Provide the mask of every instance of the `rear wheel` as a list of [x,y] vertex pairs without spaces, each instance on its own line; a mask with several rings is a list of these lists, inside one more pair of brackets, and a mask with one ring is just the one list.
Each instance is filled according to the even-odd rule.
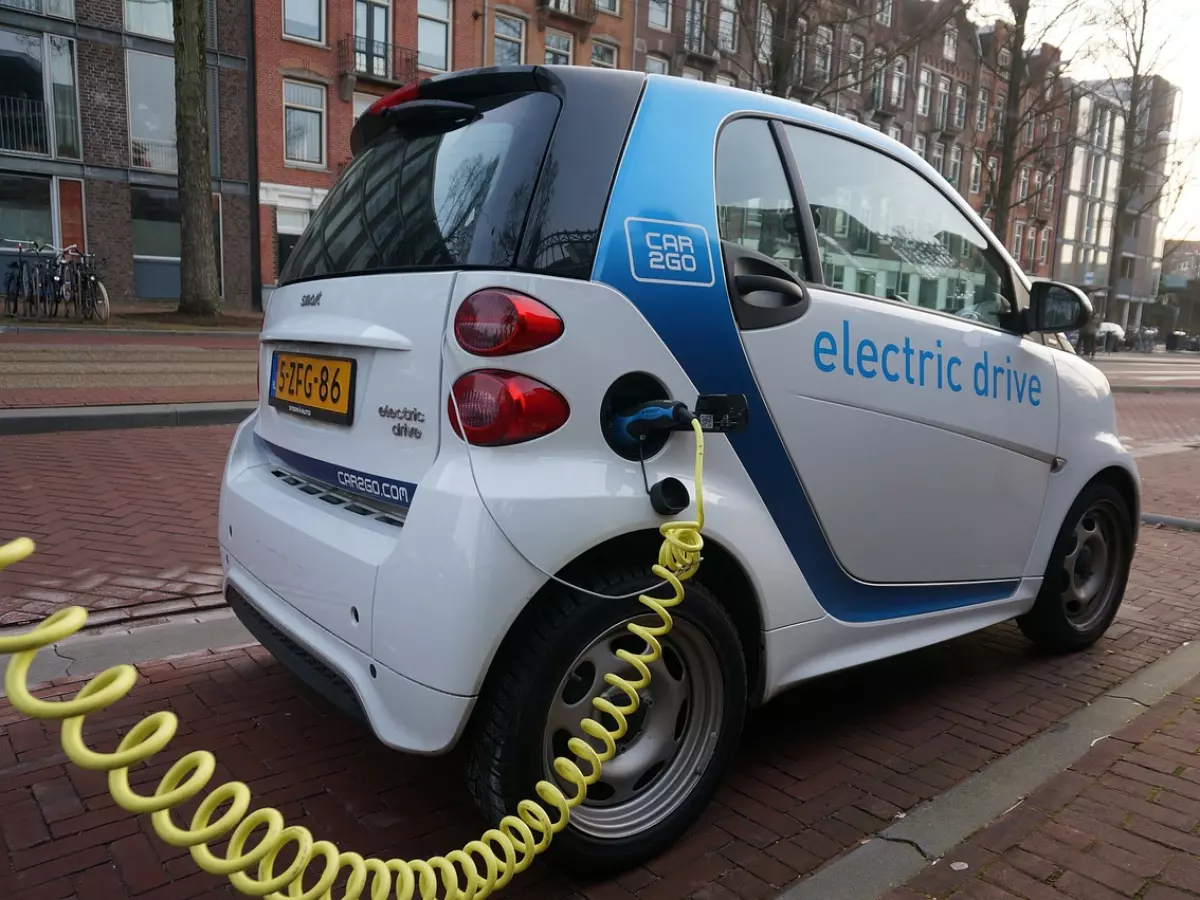
[[[568,828],[556,836],[549,854],[575,871],[612,872],[630,868],[664,851],[695,821],[710,800],[737,748],[746,711],[747,677],[741,643],[729,614],[703,586],[689,581],[684,602],[672,610],[673,630],[662,642],[663,657],[651,666],[652,681],[641,693],[641,708],[629,718],[629,729],[584,804],[573,810]],[[614,655],[619,648],[642,653],[646,644],[625,628],[631,620],[652,626],[660,620],[635,599],[603,600],[556,590],[532,617],[527,629],[490,679],[481,702],[469,763],[470,789],[483,814],[493,823],[515,810],[520,799],[535,797],[534,786],[539,779],[554,781],[569,798],[577,788],[556,778],[551,762],[558,755],[574,758],[566,746],[571,735],[584,736],[578,723],[589,714],[611,729],[616,722],[592,708],[592,699],[600,695],[621,706],[624,694],[603,681],[608,671],[634,681],[637,673]],[[654,584],[654,577],[621,570],[580,586],[608,595],[625,594]],[[651,593],[669,597],[669,587]]]
[[1054,546],[1040,593],[1031,611],[1018,619],[1018,624],[1025,635],[1041,647],[1053,652],[1072,652],[1086,649],[1101,637],[1114,619],[1124,595],[1133,556],[1133,524],[1128,506],[1118,490],[1107,482],[1094,482],[1082,491],[1068,513]]

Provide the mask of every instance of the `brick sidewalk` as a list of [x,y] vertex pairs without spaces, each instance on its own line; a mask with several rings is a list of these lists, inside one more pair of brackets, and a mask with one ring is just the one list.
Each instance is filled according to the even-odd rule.
[[[1139,576],[1119,621],[1093,650],[1073,657],[1045,657],[1034,652],[1011,624],[800,687],[752,715],[735,769],[697,827],[665,856],[611,883],[582,885],[543,863],[504,892],[522,900],[620,900],[634,896],[643,900],[763,900],[888,825],[896,815],[954,785],[1195,635],[1200,625],[1200,602],[1180,586],[1194,586],[1200,536],[1149,531],[1139,554]],[[173,746],[167,762],[192,749],[213,749],[221,759],[220,777],[246,780],[260,803],[277,806],[292,820],[360,852],[414,855],[444,852],[481,831],[466,796],[457,760],[412,758],[389,752],[321,700],[313,698],[260,647],[164,661],[141,668],[147,678],[117,710],[89,721],[88,738],[107,746],[138,717],[167,706],[181,716],[186,732]],[[40,723],[18,721],[0,704],[0,846],[0,898],[16,900],[129,896],[171,900],[230,896],[221,881],[197,873],[189,857],[154,840],[145,826],[113,808],[100,776],[69,769]]]
[[216,540],[216,516],[221,474],[234,427],[228,426],[73,432],[0,437],[0,481],[5,487],[0,504],[0,541],[26,534],[39,544],[36,556],[0,577],[0,625],[32,621],[65,604],[79,604],[93,610],[130,610],[137,605],[153,603],[158,610],[195,605],[193,598],[220,590],[221,579]]
[[1075,764],[1027,798],[1025,802],[967,840],[901,890],[888,894],[885,900],[1040,900],[1103,900],[1132,896],[1142,900],[1186,900],[1200,896],[1200,839],[1195,831],[1200,824],[1200,695],[1199,677],[1098,745]]
[[1162,449],[1177,450],[1189,443],[1200,443],[1200,393],[1154,394],[1120,393],[1114,395],[1117,412],[1119,434],[1132,451],[1140,455]]

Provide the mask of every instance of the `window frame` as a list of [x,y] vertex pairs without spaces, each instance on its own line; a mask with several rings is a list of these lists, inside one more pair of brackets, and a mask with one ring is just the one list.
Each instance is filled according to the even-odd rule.
[[[527,40],[527,23],[523,18],[503,13],[497,12],[493,14],[492,41],[492,64],[496,66],[495,42],[500,41],[518,45],[520,55],[518,64],[524,64],[525,60]],[[497,34],[496,23],[500,18],[520,24],[520,39],[514,39],[507,35],[501,36]]]
[[847,58],[850,81],[845,90],[856,94],[861,93],[865,80],[867,53],[866,43],[860,36],[852,35],[848,41]]
[[[281,78],[282,155],[284,167],[311,170],[327,170],[329,166],[328,152],[329,106],[329,93],[328,86],[320,83],[291,78]],[[320,134],[321,154],[321,161],[317,163],[303,160],[292,160],[287,157],[287,135],[286,131],[287,113],[289,107],[309,112],[318,111],[311,107],[294,105],[287,102],[285,85],[289,82],[306,87],[319,88],[322,93],[322,106],[319,111],[321,118]]]
[[[282,40],[299,43],[315,47],[328,47],[328,10],[326,0],[316,0],[318,9],[318,21],[319,39],[315,40],[305,37],[288,33],[286,29],[286,10],[287,0],[281,0],[280,7],[280,22],[281,30],[280,35]],[[123,4],[128,0],[122,0]]]
[[644,66],[648,65],[651,60],[662,63],[662,71],[652,71],[647,68],[643,70],[648,74],[670,75],[670,61],[665,57],[651,53],[647,53],[644,60]]
[[893,24],[894,4],[894,0],[877,0],[876,5],[876,13],[875,20],[877,24],[889,27]]
[[918,76],[917,101],[917,116],[928,117],[932,110],[933,90],[933,70],[927,67],[921,67]]
[[[417,7],[417,30],[414,42],[416,44],[418,71],[437,73],[452,71],[454,67],[453,57],[454,37],[453,32],[454,0],[447,0],[447,15],[445,19],[420,11],[420,5],[418,0]],[[447,68],[440,69],[420,64],[420,58],[421,51],[420,44],[420,23],[422,19],[445,26],[446,39],[445,44],[445,55]],[[392,5],[393,11],[392,15],[398,17]],[[394,21],[392,27],[396,27]]]
[[[620,17],[621,15],[620,8],[621,0],[596,0],[595,5],[595,9],[600,13]],[[605,2],[612,2],[612,7],[610,10],[601,4]]]
[[959,39],[959,33],[955,24],[951,23],[946,28],[943,35],[942,57],[950,61],[956,61],[957,53],[957,47]]
[[[126,118],[126,147],[129,168],[141,172],[153,172],[166,175],[178,175],[178,154],[179,144],[178,133],[174,137],[176,162],[174,169],[168,169],[135,165],[133,144],[136,139],[133,133],[131,117],[133,108],[131,92],[134,81],[131,77],[130,70],[131,61],[135,56],[152,57],[169,60],[172,68],[172,79],[174,75],[175,61],[174,56],[140,49],[129,48],[124,51]],[[172,92],[174,95],[174,84],[172,80]],[[172,117],[173,121],[177,115],[176,111]],[[174,97],[175,103],[179,100]]]
[[[954,320],[1018,338],[1029,337],[1014,329],[984,321],[966,320],[949,310],[932,309],[907,300],[860,294],[853,290],[833,287],[825,283],[819,245],[802,177],[786,134],[786,128],[794,127],[860,146],[910,170],[960,213],[984,244],[984,252],[1002,280],[1002,286],[1014,308],[1014,318],[1019,320],[1029,301],[1029,286],[1024,274],[1009,256],[1006,249],[986,225],[981,229],[973,211],[962,197],[895,154],[884,148],[826,126],[781,115],[747,112],[731,116],[722,123],[713,146],[713,166],[721,132],[728,123],[744,117],[766,119],[771,128],[793,196],[793,201],[801,221],[801,240],[807,278],[802,279],[807,286],[864,298]],[[714,191],[713,202],[716,215],[716,197]]]
[[[664,31],[669,32],[671,29],[672,17],[671,0],[647,0],[647,27],[659,31]],[[666,10],[666,20],[665,24],[661,25],[655,23],[652,18],[652,11],[657,4]]]
[[[618,69],[616,68],[620,68],[620,47],[615,44],[593,38],[591,41],[591,49],[589,53],[589,65],[593,67]],[[598,46],[612,52],[613,56],[613,61],[611,65],[605,63],[597,64],[595,55],[595,51]]]
[[551,36],[566,38],[568,47],[567,52],[567,60],[566,65],[572,65],[574,62],[574,56],[576,48],[576,43],[573,35],[568,32],[548,28],[544,33],[543,38],[543,56],[545,65],[561,65],[561,63],[551,63],[548,58],[551,52],[558,53],[563,52],[559,50],[551,50],[546,40]]
[[[42,89],[43,93],[41,101],[46,111],[45,127],[47,142],[47,153],[14,149],[5,149],[0,152],[5,155],[32,159],[57,160],[78,164],[83,162],[84,153],[82,130],[82,99],[77,38],[52,32],[35,32],[23,27],[4,24],[0,29],[15,35],[39,39]],[[54,94],[53,65],[53,51],[51,45],[53,39],[66,41],[70,49],[70,58],[74,79],[73,85],[75,105],[74,112],[75,132],[73,141],[79,152],[76,156],[61,155],[59,151],[59,113]],[[128,111],[128,52],[124,56],[126,88],[126,107]],[[125,127],[128,133],[128,112]]]
[[894,59],[890,67],[890,82],[887,93],[891,103],[896,109],[903,109],[907,87],[908,69],[906,57],[902,54]]

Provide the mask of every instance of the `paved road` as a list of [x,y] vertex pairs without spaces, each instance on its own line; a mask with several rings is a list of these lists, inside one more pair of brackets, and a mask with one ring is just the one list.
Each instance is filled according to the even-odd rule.
[[1186,387],[1200,389],[1200,353],[1172,353],[1158,352],[1151,354],[1131,352],[1120,352],[1111,354],[1099,353],[1095,359],[1095,364],[1105,372],[1114,387]]
[[0,333],[0,408],[229,401],[254,399],[257,338],[253,335],[112,335],[85,333],[19,333]]
[[[763,900],[1040,732],[1195,635],[1200,625],[1200,600],[1178,589],[1193,584],[1200,559],[1200,536],[1151,531],[1142,542],[1139,573],[1121,618],[1097,647],[1082,655],[1050,658],[1034,653],[1011,624],[796,689],[752,716],[734,770],[697,826],[668,854],[611,882],[585,884],[541,863],[503,894],[519,900],[618,900],[635,897],[641,900]],[[482,829],[469,804],[456,759],[414,759],[386,751],[357,726],[308,693],[260,647],[162,661],[140,667],[145,680],[117,710],[88,719],[88,737],[103,744],[147,712],[170,707],[186,725],[156,774],[184,752],[204,748],[218,753],[218,778],[245,780],[260,805],[276,806],[292,821],[357,852],[422,856],[459,846]],[[102,776],[66,766],[55,737],[38,722],[21,721],[0,705],[0,896],[7,898],[126,897],[165,899],[229,897],[221,881],[197,872],[188,854],[165,847],[140,823],[112,805]]]

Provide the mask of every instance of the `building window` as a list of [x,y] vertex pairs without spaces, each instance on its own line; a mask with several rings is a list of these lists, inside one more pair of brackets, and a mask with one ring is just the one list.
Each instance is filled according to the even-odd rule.
[[876,20],[879,25],[889,26],[892,24],[893,8],[893,0],[877,0],[876,7]]
[[648,26],[666,31],[670,29],[670,19],[671,5],[670,0],[649,0],[648,17]]
[[[179,261],[181,253],[181,208],[178,192],[173,189],[153,188],[130,186],[130,211],[136,297],[147,299],[176,299],[179,294]],[[212,221],[214,244],[218,257],[217,273],[219,290],[223,287],[220,194],[212,196]]]
[[975,128],[978,132],[986,132],[988,123],[989,101],[990,98],[989,91],[981,88],[978,93]]
[[917,134],[914,138],[913,148],[915,153],[922,158],[926,158],[927,152],[927,137],[923,134]]
[[936,121],[939,128],[944,127],[949,123],[950,105],[951,79],[941,76],[938,80],[937,109],[937,116]]
[[983,160],[982,154],[978,151],[973,151],[970,179],[970,193],[974,194],[978,194],[981,189]]
[[286,162],[307,165],[323,166],[325,162],[325,106],[326,92],[324,86],[284,80],[284,90],[285,143],[284,156]]
[[738,45],[738,36],[737,22],[739,11],[738,0],[720,0],[718,27],[718,49],[729,52],[736,52]]
[[177,172],[176,105],[174,82],[174,62],[173,57],[127,50],[127,64],[128,106],[131,166],[167,172]]
[[545,34],[545,65],[569,65],[572,60],[572,38],[566,34],[547,30]]
[[890,138],[898,142],[902,142],[903,132],[901,127],[893,125],[888,128],[888,134]]
[[945,150],[944,144],[939,141],[934,143],[932,151],[931,163],[940,175],[944,172]]
[[619,15],[619,0],[595,0],[595,6],[598,11],[614,15]]
[[703,81],[704,79],[702,73],[696,69],[688,67],[684,67],[681,73],[681,77],[687,80],[694,80]]
[[66,19],[74,19],[75,15],[74,0],[0,0],[0,7],[6,7],[34,14]]
[[831,77],[833,44],[833,30],[827,26],[818,26],[816,33],[816,43],[814,57],[814,70],[821,79],[827,80]]
[[[15,241],[53,243],[55,239],[53,227],[52,194],[52,179],[0,172],[0,236]],[[0,244],[0,259],[15,248],[12,243]]]
[[958,84],[955,89],[954,125],[960,130],[965,128],[967,114],[968,96],[968,90],[966,84]]
[[[283,32],[285,36],[323,44],[324,34],[324,17],[323,0],[283,0]],[[171,30],[171,3],[147,3],[140,0],[126,0],[127,18],[128,24],[130,7],[140,7],[146,15],[161,15],[164,5],[168,29]],[[133,30],[127,25],[128,30]]]
[[931,69],[923,68],[920,73],[919,77],[918,96],[918,114],[922,116],[928,116],[931,108],[931,92],[933,75]]
[[1024,202],[1028,199],[1030,171],[1028,167],[1021,167],[1019,172],[1018,191],[1019,201]]
[[669,69],[668,60],[664,58],[653,55],[647,55],[645,61],[645,72],[652,74],[660,74],[664,75],[668,74]]
[[993,130],[995,140],[1000,141],[1003,135],[1004,122],[1006,118],[1006,98],[1004,94],[998,93],[995,100],[995,114],[993,118]]
[[1024,222],[1016,222],[1013,227],[1012,250],[1014,260],[1020,261],[1023,244],[1024,226]]
[[687,51],[698,53],[704,53],[705,0],[686,0],[684,28],[684,46]]
[[77,76],[73,41],[59,36],[0,30],[0,150],[49,156],[53,154],[66,159],[79,159],[81,152],[78,104]]
[[864,79],[864,70],[865,44],[863,40],[853,36],[849,42],[848,65],[848,80],[847,89],[853,92],[859,92]]
[[722,74],[716,75],[716,83],[722,85],[729,87],[733,87],[736,86],[736,82],[734,78],[730,76]]
[[961,174],[963,158],[963,151],[960,145],[955,144],[951,149],[950,159],[949,180],[956,189],[961,189]]
[[594,41],[591,47],[591,65],[596,67],[611,68],[617,68],[619,59],[618,50],[616,46]]
[[354,63],[356,72],[380,78],[391,77],[390,66],[388,13],[389,9],[387,4],[378,0],[356,0],[354,7]]
[[354,92],[352,100],[353,104],[353,114],[355,121],[377,100],[380,98],[377,95]]
[[1008,68],[1011,63],[1011,54],[1009,50],[1005,49],[1000,49],[998,56],[998,61],[1001,68]]
[[902,109],[907,86],[907,60],[902,56],[895,59],[892,68],[892,77],[890,97],[893,108]]
[[495,30],[493,46],[493,64],[498,66],[503,65],[519,65],[523,63],[524,55],[524,22],[519,19],[497,14],[495,18]]
[[1034,172],[1033,193],[1035,203],[1039,201],[1043,194],[1043,173],[1039,170]]
[[418,64],[420,68],[431,71],[448,71],[452,66],[451,45],[451,17],[452,13],[451,0],[418,0]]
[[311,214],[306,210],[296,210],[277,208],[276,213],[276,273],[282,271],[308,223]]
[[843,113],[843,116],[851,121],[856,123],[860,122],[859,114],[851,110]]
[[948,60],[952,61],[956,59],[957,46],[958,42],[958,31],[953,25],[946,29],[943,39],[943,56]]

